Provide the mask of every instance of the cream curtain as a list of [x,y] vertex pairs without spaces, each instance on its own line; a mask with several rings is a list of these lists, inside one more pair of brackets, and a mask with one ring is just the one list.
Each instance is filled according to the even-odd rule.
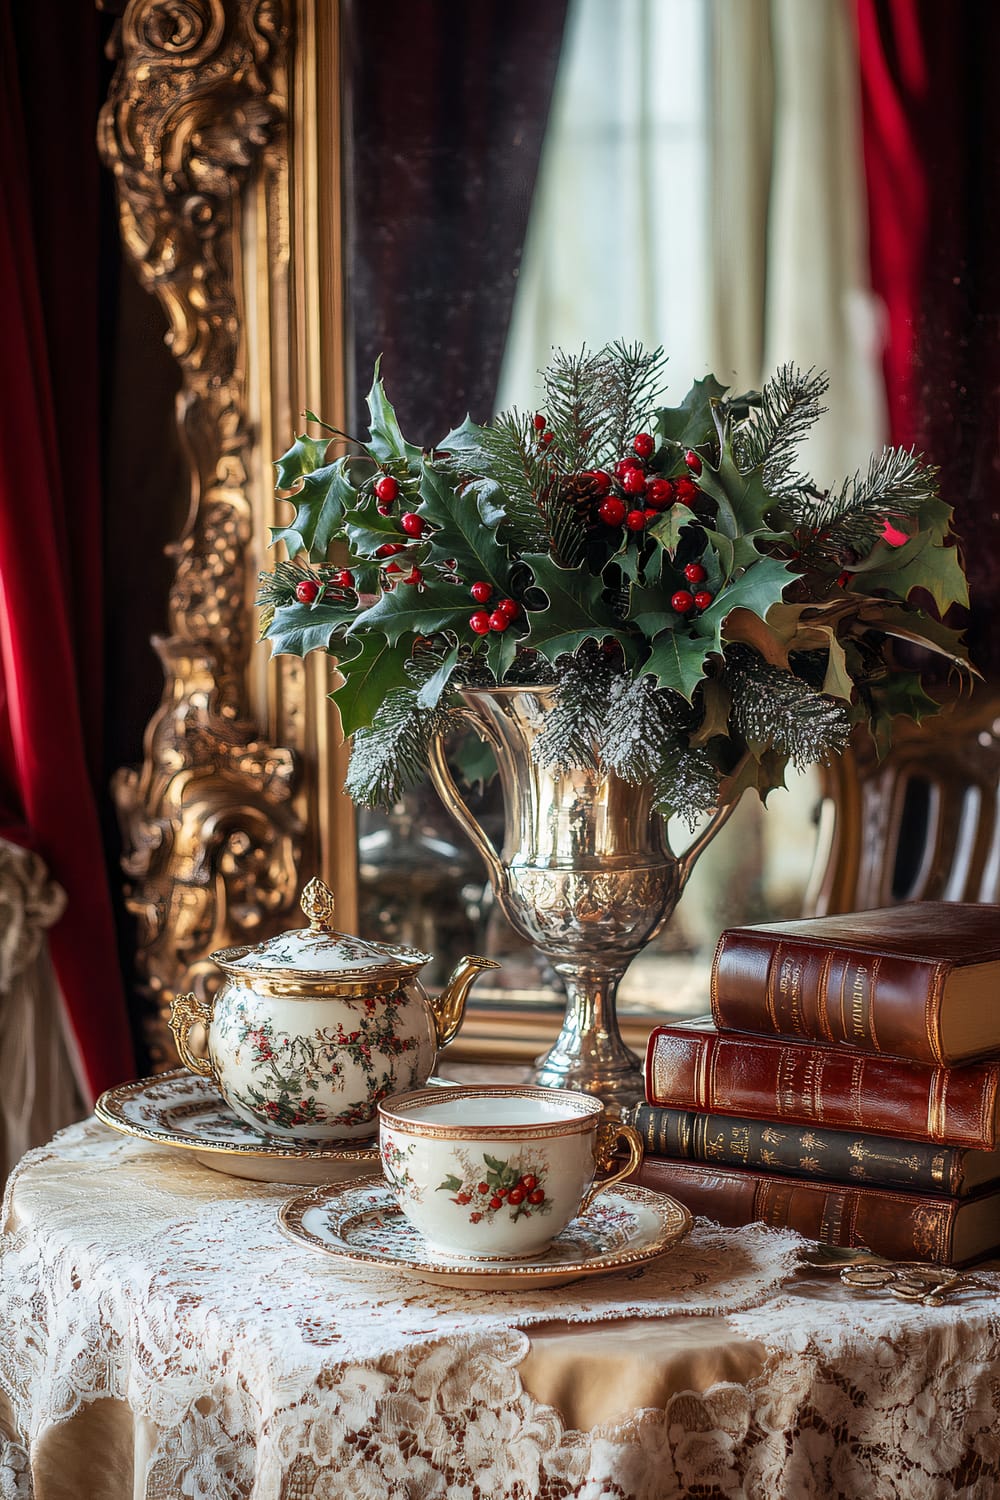
[[708,109],[706,12],[702,0],[570,0],[565,35],[496,402],[497,409],[533,403],[537,374],[548,362],[552,347],[595,349],[615,339],[665,346],[670,355],[671,392],[679,399],[705,364]]
[[820,483],[833,483],[864,464],[886,442],[887,418],[880,364],[879,307],[871,293],[868,270],[864,171],[861,151],[859,87],[852,6],[843,0],[710,0],[713,103],[710,153],[712,192],[712,279],[708,341],[718,376],[744,388],[755,386],[785,360],[826,370],[830,377],[829,412],[810,439],[804,458]]
[[46,931],[62,915],[66,894],[50,878],[42,860],[31,852],[0,838],[0,1182],[26,1149],[46,1142],[56,1131],[86,1113],[78,1088],[67,1042],[60,992],[48,953]]

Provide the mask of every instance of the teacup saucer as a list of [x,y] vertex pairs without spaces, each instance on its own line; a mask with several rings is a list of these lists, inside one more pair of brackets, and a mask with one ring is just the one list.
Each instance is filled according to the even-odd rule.
[[102,1093],[94,1109],[98,1119],[115,1130],[159,1144],[190,1151],[202,1165],[227,1174],[258,1181],[306,1185],[350,1180],[378,1168],[377,1138],[338,1146],[299,1146],[271,1140],[253,1130],[228,1107],[213,1081],[181,1069],[127,1083]]
[[409,1278],[447,1287],[511,1290],[521,1287],[555,1287],[580,1279],[634,1269],[662,1255],[687,1234],[692,1221],[689,1212],[670,1197],[632,1184],[621,1184],[601,1195],[586,1214],[572,1221],[541,1256],[529,1261],[480,1263],[432,1257],[422,1237],[404,1217],[389,1186],[375,1175],[347,1183],[332,1183],[286,1201],[278,1211],[279,1225],[293,1240],[349,1262],[393,1270]]

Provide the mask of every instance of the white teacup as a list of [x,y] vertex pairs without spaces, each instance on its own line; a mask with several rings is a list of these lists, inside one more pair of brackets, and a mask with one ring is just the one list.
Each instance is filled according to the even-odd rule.
[[[529,1259],[540,1255],[573,1218],[587,1209],[598,1193],[631,1173],[642,1159],[642,1140],[634,1129],[606,1116],[600,1100],[584,1093],[520,1086],[465,1086],[446,1089],[420,1089],[397,1095],[379,1105],[381,1159],[385,1176],[395,1192],[401,1210],[423,1237],[431,1254],[477,1261]],[[595,1185],[595,1171],[613,1171],[617,1142],[628,1145],[628,1163]]]

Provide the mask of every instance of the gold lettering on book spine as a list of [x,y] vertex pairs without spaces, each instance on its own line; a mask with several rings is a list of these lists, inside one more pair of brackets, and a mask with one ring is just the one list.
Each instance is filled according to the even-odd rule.
[[114,33],[118,63],[99,127],[100,152],[116,178],[123,243],[145,286],[160,299],[170,324],[168,340],[184,376],[177,419],[192,472],[192,503],[187,529],[173,548],[177,568],[168,603],[168,635],[154,643],[165,673],[163,696],[146,732],[143,767],[118,771],[113,788],[124,839],[128,907],[138,920],[138,963],[151,1012],[146,1025],[154,1068],[174,1061],[166,1025],[173,996],[183,989],[208,996],[219,975],[207,957],[213,950],[258,940],[283,926],[295,899],[301,830],[292,808],[294,773],[291,753],[268,744],[249,714],[246,680],[252,617],[252,508],[248,474],[251,450],[242,341],[246,315],[236,273],[242,191],[284,122],[283,72],[287,37],[281,0],[129,0]]

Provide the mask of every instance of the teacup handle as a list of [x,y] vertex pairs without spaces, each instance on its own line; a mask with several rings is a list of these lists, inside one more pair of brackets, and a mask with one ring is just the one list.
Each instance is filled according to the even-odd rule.
[[624,1166],[612,1175],[592,1184],[582,1199],[578,1213],[585,1213],[598,1195],[626,1178],[640,1165],[643,1157],[643,1140],[635,1128],[615,1119],[603,1119],[598,1122],[594,1151],[596,1170],[608,1171],[614,1167],[616,1159],[616,1146],[623,1141],[628,1149],[628,1158]]
[[202,1024],[207,1030],[212,1020],[212,1006],[199,1000],[193,993],[177,996],[172,1000],[169,1023],[181,1062],[193,1073],[218,1080],[211,1059],[198,1056],[191,1051],[188,1040],[190,1029],[196,1023]]

